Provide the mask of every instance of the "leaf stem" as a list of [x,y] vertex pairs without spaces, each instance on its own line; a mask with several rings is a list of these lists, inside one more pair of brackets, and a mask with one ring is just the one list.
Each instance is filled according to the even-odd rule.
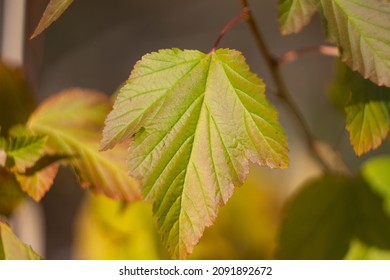
[[212,54],[215,52],[219,45],[221,41],[225,35],[234,25],[243,20],[245,20],[247,19],[249,10],[248,9],[244,7],[242,10],[241,14],[235,17],[227,23],[221,32],[213,46],[211,50],[210,49],[210,54]]
[[274,57],[270,52],[256,23],[253,16],[251,11],[247,0],[240,0],[242,8],[247,12],[246,20],[259,49],[264,58],[271,73],[273,79],[277,88],[277,94],[285,103],[295,117],[299,123],[303,131],[307,144],[312,155],[317,161],[324,171],[330,171],[331,169],[327,164],[320,154],[316,147],[316,141],[312,134],[308,125],[300,110],[295,104],[287,89],[281,74],[279,60]]

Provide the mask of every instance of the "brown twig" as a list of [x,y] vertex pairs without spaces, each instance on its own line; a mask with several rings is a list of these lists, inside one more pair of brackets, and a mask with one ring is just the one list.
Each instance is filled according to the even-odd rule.
[[253,16],[248,3],[247,0],[240,0],[242,7],[246,11],[247,15],[246,20],[248,24],[258,47],[266,62],[276,86],[278,95],[285,103],[292,113],[296,118],[302,128],[307,144],[312,155],[325,171],[331,171],[331,167],[328,166],[326,162],[322,157],[317,148],[315,143],[317,142],[311,133],[310,129],[304,117],[299,109],[295,104],[288,91],[281,74],[279,60],[274,57],[270,52],[256,23]]

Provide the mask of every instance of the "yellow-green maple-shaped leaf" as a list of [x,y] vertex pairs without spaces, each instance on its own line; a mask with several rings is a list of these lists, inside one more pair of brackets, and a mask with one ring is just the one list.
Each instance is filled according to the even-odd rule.
[[300,32],[304,26],[306,26],[310,21],[312,17],[317,10],[316,3],[317,0],[279,0],[279,4],[278,8],[279,12],[279,21],[281,33],[284,35],[286,35]]
[[107,118],[102,141],[102,148],[106,149],[127,138],[133,137],[128,160],[129,173],[140,180],[142,191],[146,199],[154,202],[153,210],[157,220],[163,240],[174,258],[185,258],[192,250],[202,235],[205,228],[214,222],[219,207],[227,202],[233,192],[235,186],[241,185],[248,171],[249,160],[265,167],[287,167],[287,147],[285,135],[277,120],[277,113],[264,96],[265,85],[255,74],[251,73],[241,53],[233,50],[221,49],[209,54],[196,51],[164,50],[146,55],[136,65],[129,79],[118,95],[113,110]]
[[341,52],[341,60],[347,64],[352,69],[358,72],[378,85],[385,85],[390,87],[390,2],[382,0],[321,0],[321,10],[323,14],[327,28],[328,37],[333,41],[337,42]]
[[50,0],[50,1],[43,14],[31,38],[33,38],[37,36],[41,33],[47,28],[63,14],[67,8],[71,5],[74,0]]
[[25,244],[16,237],[13,233],[9,226],[5,223],[0,221],[0,259],[5,260],[39,260],[43,258],[36,253],[35,253],[31,247]]
[[368,80],[363,79],[358,73],[350,73],[350,90],[351,98],[345,109],[346,111],[346,127],[350,134],[350,140],[354,148],[356,154],[359,156],[367,152],[380,146],[382,142],[388,135],[390,127],[390,88],[377,86]]
[[123,146],[116,150],[105,152],[99,152],[99,146],[101,131],[103,127],[104,120],[111,108],[111,102],[106,96],[98,92],[79,89],[71,89],[63,92],[49,98],[33,113],[28,123],[28,128],[34,133],[48,135],[49,137],[47,143],[48,153],[70,155],[73,157],[69,160],[79,177],[81,182],[84,187],[90,187],[94,192],[103,193],[108,196],[117,199],[132,200],[140,198],[140,193],[137,182],[127,175],[124,163],[126,151]]

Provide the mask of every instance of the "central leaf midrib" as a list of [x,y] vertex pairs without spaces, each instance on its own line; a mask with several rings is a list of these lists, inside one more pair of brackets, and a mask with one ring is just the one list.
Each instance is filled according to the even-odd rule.
[[[180,213],[178,219],[179,223],[178,228],[178,238],[179,242],[178,247],[179,251],[179,255],[181,255],[181,249],[180,251],[181,241],[180,243],[181,237],[181,224],[180,222],[182,218],[183,210],[182,206],[183,202],[183,195],[186,185],[188,171],[189,165],[192,161],[192,157],[194,149],[193,145],[196,140],[197,136],[197,133],[199,125],[199,121],[205,106],[205,103],[203,99],[203,102],[199,112],[199,115],[194,132],[194,138],[192,142],[191,152],[185,170],[183,185],[180,201]],[[209,81],[209,74],[211,66],[213,59],[212,55],[209,54],[202,59],[209,59],[209,63],[207,68],[206,79],[205,85],[203,91],[203,95],[205,98],[205,94]],[[202,188],[202,194],[204,198],[204,191]],[[206,207],[207,209],[207,204]]]
[[[179,79],[168,88],[166,90],[167,93],[163,94],[144,111],[145,112],[146,112],[156,103],[163,98],[166,98],[167,94],[177,86],[180,82],[181,81],[191,73],[201,61],[201,60],[206,58],[201,58],[203,59],[198,60],[188,71],[184,73],[180,79]],[[153,146],[150,147],[150,149],[144,157],[144,159],[133,169],[136,169],[143,164],[153,151],[155,147],[157,147],[162,142],[172,129],[181,119],[183,115],[181,115],[166,131],[166,133],[162,135],[158,142]],[[193,105],[191,104],[183,114]],[[197,97],[194,101],[194,103],[195,103],[198,98]],[[161,105],[160,107],[159,111],[160,109],[161,111]],[[140,116],[142,115],[141,113]],[[128,129],[127,127],[126,130]]]

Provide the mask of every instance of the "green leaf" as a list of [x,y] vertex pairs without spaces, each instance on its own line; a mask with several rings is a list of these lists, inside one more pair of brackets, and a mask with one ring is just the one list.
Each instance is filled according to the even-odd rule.
[[281,33],[284,35],[286,35],[300,32],[304,26],[306,26],[310,21],[312,17],[317,10],[316,3],[319,0],[279,0],[279,21]]
[[390,249],[390,215],[385,210],[384,203],[384,199],[377,193],[371,187],[363,178],[357,178],[355,186],[357,197],[356,204],[358,205],[356,210],[358,219],[356,223],[356,235],[360,240],[369,245],[388,250]]
[[285,207],[281,227],[279,239],[279,246],[277,250],[277,257],[280,259],[342,259],[348,250],[349,245],[354,233],[355,218],[354,191],[353,181],[346,177],[335,175],[327,175],[319,179],[310,182],[304,185],[295,196],[292,197]]
[[27,245],[22,242],[14,235],[9,226],[5,223],[0,221],[0,259],[5,260],[39,260],[43,258],[33,251],[31,247]]
[[79,176],[81,183],[83,187],[90,187],[94,192],[101,193],[116,199],[132,200],[140,198],[140,194],[137,182],[127,175],[124,162],[126,153],[125,147],[123,146],[116,150],[102,153],[98,151],[101,132],[105,118],[111,108],[111,103],[107,97],[100,93],[92,91],[78,89],[74,89],[63,92],[51,97],[41,104],[31,117],[28,123],[28,127],[33,133],[47,135],[49,136],[47,143],[48,153],[53,154],[71,155],[73,156],[69,161]]
[[350,72],[350,77],[351,98],[346,108],[346,127],[350,134],[350,140],[354,148],[356,154],[359,156],[367,152],[380,146],[383,140],[387,137],[390,126],[390,88],[384,87],[380,87],[367,80],[363,79],[359,74]]
[[41,33],[47,28],[63,14],[67,8],[71,5],[74,0],[50,0],[50,1],[48,5],[45,10],[43,15],[31,38],[32,39],[39,35]]
[[390,251],[386,250],[382,250],[371,246],[368,246],[360,241],[356,239],[351,244],[350,249],[345,259],[350,260],[390,260]]
[[254,74],[250,72],[242,54],[237,51],[221,49],[209,54],[205,54],[198,51],[164,50],[146,55],[136,65],[127,83],[122,89],[117,98],[113,110],[107,118],[102,141],[102,148],[107,149],[130,137],[134,138],[130,146],[130,153],[128,161],[129,171],[131,175],[141,180],[141,188],[146,199],[154,202],[153,209],[164,241],[174,258],[185,258],[192,250],[202,235],[205,228],[214,222],[219,207],[227,202],[233,192],[235,186],[241,185],[249,169],[249,161],[269,167],[288,167],[286,138],[277,120],[277,111],[266,101],[263,82]]
[[390,217],[390,171],[389,173],[390,167],[390,156],[382,156],[370,160],[366,162],[362,168],[362,173],[364,177],[374,191],[378,194],[385,199],[385,209]]
[[32,91],[28,85],[20,68],[12,68],[0,61],[0,136],[6,136],[11,127],[16,124],[23,124],[27,121],[29,116],[35,108],[35,103]]
[[[22,170],[13,168],[11,170],[20,186],[20,188],[36,201],[40,201],[45,194],[50,189],[57,174],[59,165],[59,161],[71,158],[71,156],[65,155],[58,155],[56,154],[50,155],[48,147],[46,146],[47,136],[32,136],[25,126],[18,125],[13,127],[9,130],[9,134],[13,137],[15,137],[10,139],[27,139],[42,138],[42,147],[40,148],[39,157],[34,160]],[[15,162],[12,158],[13,164]]]
[[21,173],[25,172],[27,168],[32,167],[38,160],[42,156],[45,145],[47,138],[46,136],[25,136],[21,137],[11,138],[8,139],[0,138],[0,151],[4,151],[7,156],[7,162],[12,161],[10,168],[16,168],[16,171]]
[[352,69],[359,72],[366,78],[379,85],[385,85],[390,87],[390,22],[389,18],[390,10],[390,2],[386,1],[370,0],[321,0],[322,11],[326,24],[329,39],[338,43],[341,53],[341,60],[347,64]]

